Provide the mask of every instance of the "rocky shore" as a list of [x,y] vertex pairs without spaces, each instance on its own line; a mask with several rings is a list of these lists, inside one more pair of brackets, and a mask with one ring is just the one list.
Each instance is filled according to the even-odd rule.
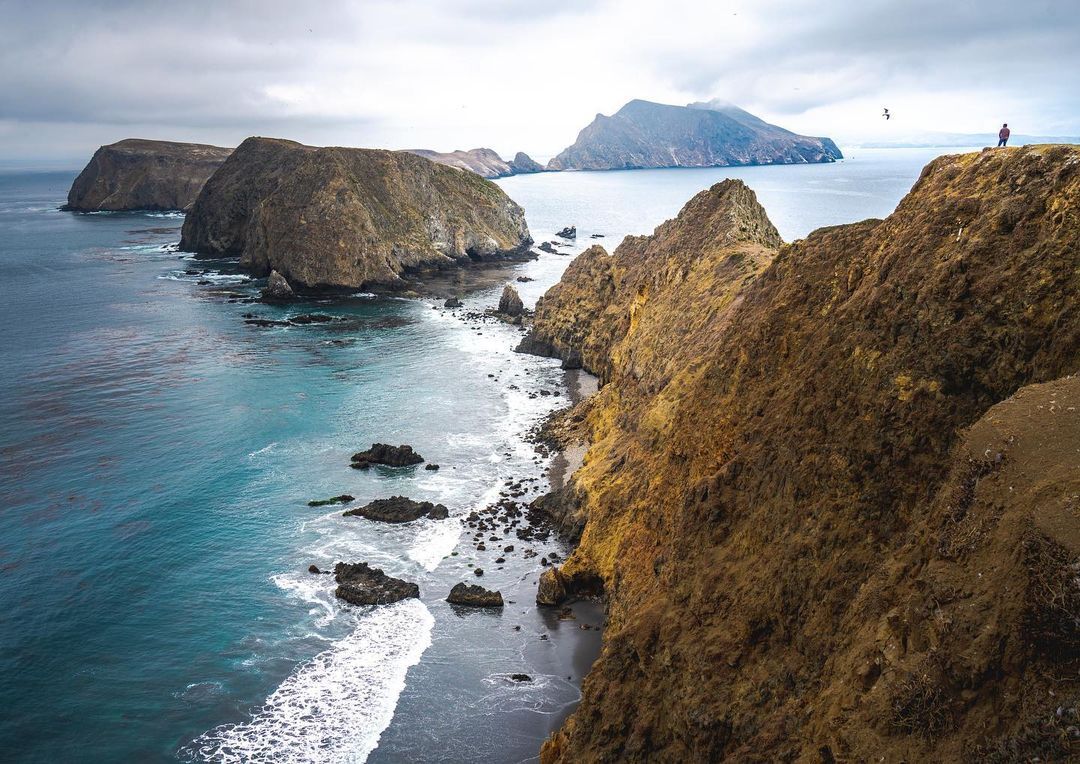
[[542,761],[712,761],[769,759],[831,761],[1070,760],[1076,753],[1080,698],[1069,679],[1078,670],[1080,530],[1073,500],[1080,492],[1075,467],[1080,434],[1073,398],[1080,353],[1080,318],[1072,308],[1080,296],[1080,151],[1067,146],[1032,146],[936,159],[889,218],[823,229],[784,245],[749,188],[730,180],[699,194],[650,237],[630,237],[610,256],[597,246],[580,257],[538,305],[529,345],[557,358],[576,354],[605,384],[570,414],[592,445],[570,481],[581,543],[564,565],[545,574],[539,597],[552,605],[574,594],[574,580],[602,582],[611,624],[577,710],[543,749]]

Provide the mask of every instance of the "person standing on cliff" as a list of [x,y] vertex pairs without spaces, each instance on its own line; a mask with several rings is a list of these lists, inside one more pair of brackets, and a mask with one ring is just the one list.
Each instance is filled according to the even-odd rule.
[[1011,133],[1007,123],[1004,123],[1002,127],[999,131],[999,138],[998,147],[1002,147],[1006,146],[1006,145]]

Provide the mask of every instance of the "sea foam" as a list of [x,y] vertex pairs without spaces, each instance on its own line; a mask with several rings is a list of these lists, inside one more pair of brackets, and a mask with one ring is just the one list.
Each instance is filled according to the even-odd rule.
[[180,752],[183,760],[219,762],[273,762],[283,764],[315,762],[364,762],[377,745],[381,735],[391,720],[409,668],[417,663],[431,642],[434,618],[420,600],[405,600],[392,605],[380,606],[360,616],[354,632],[294,670],[247,722],[220,726],[203,734]]

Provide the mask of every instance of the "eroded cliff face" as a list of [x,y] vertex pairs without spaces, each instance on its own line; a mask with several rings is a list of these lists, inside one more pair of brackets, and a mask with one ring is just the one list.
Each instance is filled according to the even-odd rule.
[[137,139],[126,139],[116,143],[100,147],[73,183],[64,210],[81,212],[147,210],[160,211],[187,211],[208,179],[227,159],[233,149],[206,145]]
[[[586,522],[579,546],[560,573],[569,581],[600,576],[610,602],[604,649],[584,684],[584,701],[542,753],[550,761],[880,760],[905,761],[1067,756],[1077,746],[1080,652],[1080,428],[1076,415],[1080,347],[1080,148],[1037,146],[939,158],[888,218],[821,230],[781,247],[746,188],[730,181],[700,195],[652,237],[629,240],[610,257],[596,250],[538,305],[534,339],[563,356],[576,350],[607,382],[580,410],[593,444],[572,482]],[[724,221],[746,221],[754,232],[734,233]]]
[[247,138],[205,186],[184,223],[181,249],[211,256],[239,256],[242,265],[261,275],[276,269],[295,285],[311,288],[395,285],[403,272],[523,255],[531,242],[522,209],[488,180],[403,152],[342,148],[316,148],[278,139]]

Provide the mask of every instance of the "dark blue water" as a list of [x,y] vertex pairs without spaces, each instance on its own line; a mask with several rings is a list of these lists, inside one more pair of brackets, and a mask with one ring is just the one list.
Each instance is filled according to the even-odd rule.
[[[521,761],[529,758],[578,697],[578,683],[596,649],[596,634],[532,607],[537,564],[516,555],[499,569],[490,553],[476,552],[457,518],[494,500],[507,479],[539,475],[544,465],[523,436],[547,412],[568,402],[557,362],[510,353],[519,335],[513,327],[467,321],[426,301],[365,296],[280,308],[238,301],[257,287],[224,263],[195,263],[173,250],[182,220],[177,215],[125,214],[77,215],[57,211],[76,172],[0,172],[0,388],[0,750],[16,761],[162,761],[184,759],[309,761]],[[582,233],[576,252],[598,231],[612,247],[627,233],[647,233],[697,191],[728,175],[743,177],[756,189],[785,238],[800,236],[817,226],[888,214],[933,151],[864,152],[843,164],[802,167],[551,174],[505,179],[502,186],[525,207],[537,241],[574,222]],[[333,598],[330,577],[307,574],[311,562],[325,567],[340,559],[371,562],[421,585],[422,600],[371,610],[342,606]],[[306,506],[306,500],[345,492],[364,500],[400,493],[448,504],[452,519],[389,527]],[[376,441],[412,444],[441,470],[365,474],[348,469],[349,454]],[[485,567],[484,582],[515,602],[501,616],[456,614],[442,601],[453,582],[473,579],[470,564]],[[515,270],[537,279],[521,287],[527,304],[557,279],[570,257],[549,255]],[[280,318],[315,311],[342,319],[329,325],[259,328],[244,323],[243,314]],[[495,304],[502,281],[469,295],[471,308]],[[534,674],[528,686],[506,681],[508,672]],[[541,554],[560,547],[555,541],[530,545]]]

